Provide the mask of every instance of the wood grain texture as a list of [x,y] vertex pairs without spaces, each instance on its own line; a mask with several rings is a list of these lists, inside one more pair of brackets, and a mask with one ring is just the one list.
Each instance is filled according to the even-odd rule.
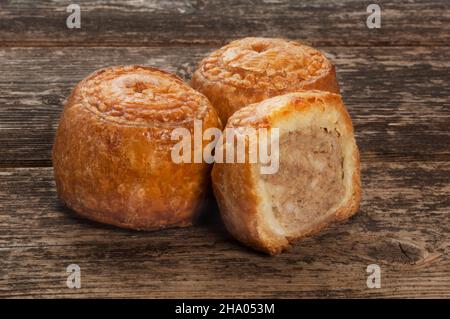
[[[0,297],[136,297],[140,298],[227,297],[323,298],[332,297],[450,297],[450,56],[450,1],[376,1],[382,7],[382,29],[370,30],[365,26],[367,1],[352,0],[334,1],[245,0],[81,1],[82,29],[69,31],[66,26],[66,7],[71,1],[21,1],[0,1],[0,183]],[[153,65],[176,73],[188,81],[201,57],[229,40],[251,35],[284,37],[303,40],[325,51],[336,66],[344,100],[352,116],[361,153],[363,197],[360,212],[348,221],[332,226],[317,236],[300,241],[288,252],[276,257],[268,257],[250,250],[233,240],[225,230],[213,202],[195,227],[154,232],[133,232],[91,222],[78,217],[60,203],[56,196],[50,158],[51,147],[64,101],[78,81],[98,68],[118,64],[138,64]],[[66,267],[72,263],[80,264],[82,274],[82,289],[66,289]],[[381,265],[382,289],[367,289],[366,266],[373,263]]]
[[448,45],[450,41],[450,0],[412,1],[394,1],[380,0],[375,2],[382,8],[382,28],[370,31],[366,26],[367,6],[374,2],[369,0],[355,0],[333,1],[326,0],[304,1],[274,0],[202,0],[122,1],[80,0],[75,2],[81,7],[81,29],[67,29],[66,20],[70,13],[65,12],[67,5],[74,2],[68,0],[60,1],[1,1],[0,6],[0,45],[5,46],[156,46],[172,44],[222,44],[232,39],[248,36],[269,36],[293,38],[301,38],[315,46],[362,46],[389,45],[406,46],[429,45]]
[[[450,158],[450,107],[448,82],[450,70],[450,54],[447,48],[391,48],[327,47],[323,49],[335,63],[344,99],[353,119],[363,160],[402,159],[408,158],[427,160]],[[0,167],[41,166],[51,166],[50,156],[54,135],[64,101],[76,83],[96,69],[110,65],[135,63],[157,66],[176,73],[188,80],[197,64],[212,48],[170,47],[163,48],[9,48],[0,50],[0,59],[9,62],[0,64],[0,72],[9,76],[0,79],[0,143],[6,146],[0,159]]]
[[[5,169],[0,175],[0,297],[81,297],[284,297],[419,297],[450,297],[449,255],[450,243],[450,206],[449,162],[384,162],[386,163],[363,163],[363,198],[361,211],[348,221],[331,227],[320,235],[299,242],[289,251],[277,257],[269,257],[249,250],[231,239],[222,226],[215,210],[210,210],[198,225],[192,228],[143,233],[123,230],[90,222],[79,218],[62,206],[56,197],[51,168],[27,168]],[[76,290],[65,288],[66,266],[76,262],[82,270],[82,289]],[[368,289],[366,285],[366,266],[373,263],[380,264],[382,272],[382,289]]]

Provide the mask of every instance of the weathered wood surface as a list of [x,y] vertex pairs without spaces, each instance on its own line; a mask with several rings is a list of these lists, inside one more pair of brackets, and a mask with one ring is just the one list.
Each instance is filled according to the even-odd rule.
[[[121,230],[79,219],[60,204],[56,197],[51,168],[19,168],[2,170],[0,182],[0,200],[2,204],[0,212],[0,296],[21,297],[99,296],[116,297],[323,297],[371,297],[375,296],[396,297],[450,297],[450,262],[449,257],[450,245],[449,182],[450,162],[385,162],[381,163],[362,163],[364,193],[361,211],[350,220],[333,226],[318,236],[304,240],[289,251],[277,257],[268,257],[251,251],[231,240],[214,211],[196,227],[144,233]],[[76,262],[82,270],[82,288],[77,291],[65,287],[65,266]],[[380,264],[382,272],[382,289],[368,289],[366,285],[366,266],[373,263]]]
[[[358,141],[364,160],[391,158],[432,159],[448,159],[450,155],[450,104],[449,100],[450,90],[448,83],[450,67],[450,53],[448,48],[398,48],[326,47],[322,48],[336,64],[345,102],[354,120]],[[52,143],[63,102],[77,82],[98,68],[110,65],[135,63],[153,65],[176,73],[188,80],[196,64],[213,48],[179,47],[164,48],[8,48],[0,50],[0,59],[9,63],[0,64],[0,73],[9,75],[0,79],[0,143],[7,146],[0,158],[0,167],[35,166],[51,166],[50,156]]]
[[107,1],[80,0],[75,2],[81,6],[81,28],[76,30],[66,28],[66,20],[70,13],[66,13],[66,7],[74,1],[0,1],[0,43],[4,46],[153,46],[173,44],[221,44],[232,39],[248,36],[270,36],[294,38],[300,38],[316,46],[348,46],[405,45],[409,46],[426,45],[448,45],[450,41],[450,0],[408,1],[394,1],[380,0],[375,2],[382,7],[382,29],[370,30],[366,27],[367,6],[375,1],[347,0],[342,1],[318,0],[313,1],[261,0],[217,0]]
[[[378,1],[382,8],[382,29],[369,31],[365,25],[367,1],[286,1],[98,1],[77,1],[82,7],[82,29],[69,31],[65,25],[67,1],[0,1],[0,297],[278,297],[450,297],[450,75],[450,1]],[[208,52],[229,40],[247,35],[278,36],[306,40],[326,52],[336,65],[343,96],[354,122],[362,159],[363,198],[360,212],[348,221],[333,226],[316,236],[297,243],[289,252],[273,258],[256,253],[235,242],[225,231],[214,205],[207,210],[199,224],[191,228],[142,233],[123,230],[91,222],[77,217],[56,199],[50,157],[55,130],[64,100],[77,82],[97,68],[117,64],[147,64],[163,68],[189,79],[196,64]],[[82,288],[74,291],[66,287],[66,265],[79,263],[82,273]],[[373,263],[380,264],[382,273],[382,289],[368,289],[366,267]]]

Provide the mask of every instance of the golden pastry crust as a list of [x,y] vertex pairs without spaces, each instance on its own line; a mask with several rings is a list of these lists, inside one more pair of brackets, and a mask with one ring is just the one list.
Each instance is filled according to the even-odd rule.
[[194,74],[191,83],[194,88],[206,95],[217,110],[223,123],[237,110],[249,104],[256,103],[271,97],[301,90],[309,90],[313,89],[339,93],[339,87],[336,77],[334,65],[319,51],[298,42],[281,39],[267,38],[244,38],[233,42],[213,52],[201,62]]
[[[279,96],[257,103],[248,106],[237,111],[229,120],[226,128],[238,128],[242,135],[258,133],[258,128],[279,128],[280,138],[292,132],[302,133],[313,128],[325,129],[330,132],[336,132],[336,138],[342,150],[342,178],[343,196],[326,212],[320,212],[305,225],[299,225],[297,232],[289,231],[287,227],[283,226],[274,212],[272,199],[260,173],[258,164],[247,163],[243,164],[215,163],[212,172],[213,187],[223,220],[230,233],[241,242],[253,248],[273,255],[281,252],[287,248],[291,242],[303,237],[314,234],[332,222],[346,219],[357,212],[361,198],[359,153],[354,137],[352,122],[340,96],[332,93],[317,91],[307,91]],[[246,139],[246,146],[248,152],[248,139]],[[218,148],[225,144],[217,144]],[[328,196],[329,194],[321,195],[316,196]]]
[[205,97],[191,88],[175,75],[153,68],[133,65],[112,67],[96,71],[78,84],[65,105],[56,135],[53,151],[53,167],[58,195],[68,206],[81,215],[93,220],[131,229],[154,229],[172,226],[187,226],[191,224],[202,202],[209,180],[210,166],[205,163],[174,163],[171,158],[171,148],[177,141],[171,141],[171,133],[174,128],[186,128],[193,132],[193,119],[202,120],[203,129],[222,126],[216,112]]

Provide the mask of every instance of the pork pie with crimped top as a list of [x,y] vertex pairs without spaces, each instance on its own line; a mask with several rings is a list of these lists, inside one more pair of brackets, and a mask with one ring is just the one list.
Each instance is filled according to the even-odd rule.
[[212,127],[221,127],[220,120],[207,98],[190,87],[174,75],[151,67],[135,66],[117,66],[96,71],[78,84],[65,105],[56,135],[53,151],[53,162],[56,185],[59,197],[71,208],[79,214],[93,220],[131,229],[154,229],[175,226],[187,226],[191,224],[201,206],[210,178],[210,166],[205,163],[174,163],[171,157],[172,146],[178,141],[171,141],[171,132],[176,128],[186,128],[192,133],[195,119],[202,120],[203,130]]
[[213,52],[202,61],[194,74],[191,82],[193,87],[208,97],[212,104],[216,108],[223,123],[237,110],[249,104],[259,102],[271,97],[301,90],[320,90],[339,93],[339,87],[336,77],[334,65],[319,51],[299,42],[281,39],[269,38],[244,38],[233,42]]
[[[307,91],[279,96],[242,108],[231,116],[226,128],[233,128],[242,135],[258,134],[258,128],[279,129],[279,170],[273,174],[261,174],[261,163],[215,163],[212,172],[213,187],[224,223],[231,234],[240,241],[253,248],[271,254],[278,254],[288,247],[292,241],[315,233],[332,222],[345,219],[357,212],[360,201],[360,165],[358,148],[355,142],[352,123],[340,96],[336,94],[320,91]],[[250,149],[248,144],[250,139],[245,138],[246,150]],[[223,147],[228,142],[224,140],[216,149]]]

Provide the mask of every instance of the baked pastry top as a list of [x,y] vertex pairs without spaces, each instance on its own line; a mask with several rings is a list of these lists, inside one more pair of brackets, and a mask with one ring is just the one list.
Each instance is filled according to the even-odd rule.
[[[360,184],[359,152],[355,142],[351,120],[339,95],[321,91],[307,91],[279,96],[240,109],[229,119],[226,129],[234,128],[246,143],[246,150],[250,153],[249,141],[252,135],[261,135],[259,129],[279,130],[278,153],[279,169],[271,174],[261,174],[262,163],[215,163],[212,174],[214,191],[225,225],[233,236],[250,247],[272,254],[278,254],[288,247],[292,241],[315,233],[332,222],[345,219],[354,214],[358,209],[361,195]],[[216,151],[225,145],[230,146],[230,140],[217,145]]]
[[339,87],[336,80],[334,65],[319,51],[301,43],[282,39],[266,38],[244,38],[233,42],[213,52],[201,62],[192,79],[192,86],[207,96],[218,111],[223,123],[239,108],[252,103],[259,102],[267,98],[295,91],[311,89],[322,90],[339,93]]
[[122,124],[141,126],[171,126],[176,127],[180,125],[187,124],[196,118],[202,119],[210,109],[210,104],[206,101],[204,96],[191,88],[175,75],[154,68],[137,66],[125,66],[104,69],[97,71],[87,78],[78,88],[77,97],[81,105],[87,108],[100,117],[106,120]]
[[[53,151],[54,174],[59,197],[71,208],[80,214],[94,220],[132,229],[152,229],[173,226],[186,226],[191,224],[197,213],[208,188],[210,167],[205,163],[175,163],[171,157],[171,150],[176,141],[172,140],[171,134],[175,128],[184,128],[193,133],[195,120],[201,120],[204,129],[221,126],[216,112],[206,97],[191,88],[175,75],[150,67],[132,65],[112,67],[96,71],[77,85],[65,105],[56,135]],[[192,152],[197,151],[192,142]]]

